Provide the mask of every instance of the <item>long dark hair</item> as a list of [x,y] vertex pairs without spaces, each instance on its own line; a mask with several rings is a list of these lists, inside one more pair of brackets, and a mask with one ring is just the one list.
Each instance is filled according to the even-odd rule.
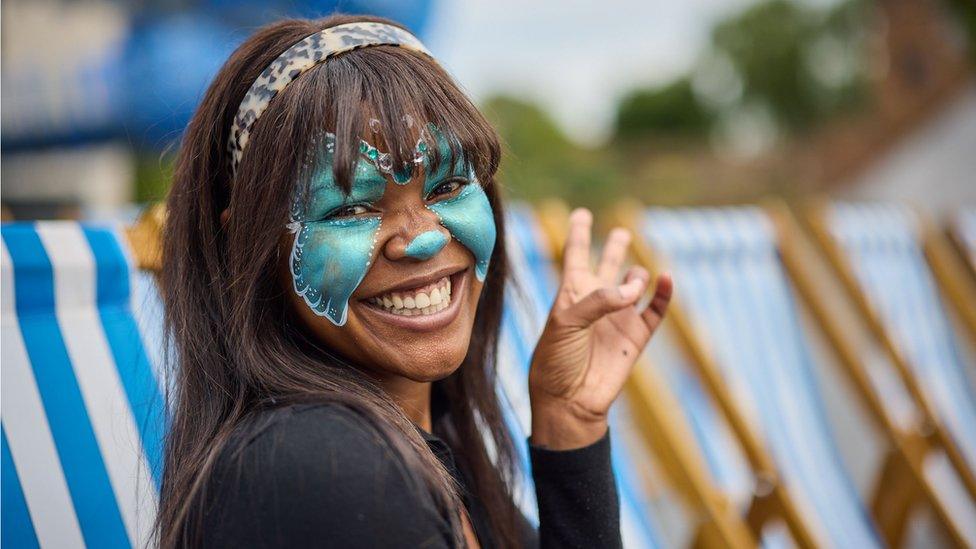
[[[417,134],[406,130],[404,116],[445,129],[471,161],[493,208],[498,237],[479,304],[468,354],[455,374],[434,383],[434,392],[443,396],[448,412],[433,430],[455,448],[464,450],[460,460],[474,479],[473,491],[486,508],[496,541],[504,546],[518,545],[517,511],[510,494],[518,464],[495,391],[495,356],[507,270],[502,206],[493,180],[501,152],[496,132],[441,67],[422,54],[390,46],[369,47],[345,53],[308,71],[279,93],[255,125],[248,147],[231,185],[226,147],[231,120],[248,87],[268,64],[295,42],[324,28],[356,21],[392,22],[373,17],[335,16],[319,20],[285,20],[260,28],[233,53],[209,87],[184,136],[167,205],[162,278],[167,333],[172,342],[172,388],[157,534],[162,547],[194,545],[200,541],[199,520],[213,463],[221,452],[233,450],[240,432],[255,429],[254,412],[299,402],[329,402],[347,406],[368,421],[406,465],[418,487],[428,489],[452,525],[457,543],[462,545],[457,488],[404,413],[380,388],[305,331],[289,309],[278,278],[281,236],[296,188],[306,179],[311,148],[325,129],[336,133],[335,173],[339,182],[348,188],[359,136],[371,117],[381,121],[385,144],[398,166],[412,157]],[[226,208],[231,212],[225,224],[219,219]]]

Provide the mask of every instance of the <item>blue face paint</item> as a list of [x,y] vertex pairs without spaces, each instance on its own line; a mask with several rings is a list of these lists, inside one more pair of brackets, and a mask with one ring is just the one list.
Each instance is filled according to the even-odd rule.
[[415,237],[406,247],[405,254],[410,257],[421,260],[425,260],[429,259],[438,253],[448,243],[448,239],[442,232],[435,230],[431,230],[423,233]]
[[[326,137],[320,171],[312,179],[307,202],[296,200],[288,227],[295,235],[290,264],[294,288],[313,312],[341,327],[347,322],[348,301],[369,270],[381,222],[380,215],[346,215],[348,208],[370,207],[381,199],[386,188],[385,165],[379,165],[378,151],[371,157],[368,146],[358,160],[348,196],[338,185],[333,174],[335,135],[330,133]],[[433,171],[425,141],[418,142],[415,162],[423,161],[427,175],[423,190],[425,201],[441,185],[455,180],[461,187],[453,196],[427,205],[453,237],[472,252],[476,260],[475,273],[480,282],[485,279],[496,238],[496,229],[490,204],[470,165],[462,158],[455,158],[446,137],[432,124],[427,129],[435,136],[442,163]],[[431,258],[447,244],[448,238],[438,231],[429,231],[415,237],[407,246],[406,255],[423,260]],[[409,176],[402,174],[391,174],[397,184],[409,183]]]
[[491,207],[487,197],[476,177],[472,166],[465,162],[464,158],[455,158],[446,137],[433,125],[427,126],[436,139],[440,162],[437,170],[431,173],[431,162],[425,162],[427,176],[424,187],[424,197],[428,196],[440,185],[455,178],[467,180],[455,196],[427,205],[437,215],[442,225],[447,228],[454,237],[474,254],[476,262],[475,273],[479,281],[484,281],[487,274],[490,259],[496,239],[496,228]]
[[295,290],[316,315],[324,316],[339,327],[346,323],[348,311],[348,300],[368,271],[381,221],[379,216],[336,217],[335,213],[350,207],[373,204],[382,198],[386,185],[385,177],[372,165],[360,158],[355,168],[353,181],[348,195],[337,185],[332,170],[335,140],[335,135],[327,134],[323,160],[320,164],[321,169],[310,182],[308,206],[296,200],[289,226],[296,234],[291,256],[290,266]]

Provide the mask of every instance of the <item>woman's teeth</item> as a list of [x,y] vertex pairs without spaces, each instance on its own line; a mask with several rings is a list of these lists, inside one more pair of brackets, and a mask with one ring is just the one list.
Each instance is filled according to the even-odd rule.
[[449,277],[444,277],[435,283],[413,290],[401,292],[392,292],[368,299],[368,302],[391,313],[406,316],[429,315],[443,310],[450,304],[451,294],[451,283]]

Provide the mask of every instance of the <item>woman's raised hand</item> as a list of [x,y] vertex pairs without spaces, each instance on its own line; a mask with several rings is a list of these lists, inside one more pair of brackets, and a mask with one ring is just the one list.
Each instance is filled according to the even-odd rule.
[[667,273],[657,278],[653,297],[647,307],[639,309],[635,306],[648,287],[649,273],[641,267],[631,267],[624,276],[622,285],[618,281],[631,239],[630,231],[620,228],[614,229],[607,238],[596,273],[590,266],[590,250],[592,215],[587,209],[575,209],[570,216],[570,227],[565,247],[562,282],[542,335],[533,355],[529,379],[532,415],[532,444],[555,449],[568,449],[586,446],[600,439],[606,432],[608,410],[619,394],[634,364],[663,318],[672,295],[672,280]]

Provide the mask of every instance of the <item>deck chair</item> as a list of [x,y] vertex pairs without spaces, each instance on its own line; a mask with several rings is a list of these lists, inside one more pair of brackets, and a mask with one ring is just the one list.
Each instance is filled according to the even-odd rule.
[[916,213],[907,208],[885,205],[861,205],[837,203],[812,206],[806,214],[810,227],[868,326],[885,350],[922,417],[929,444],[944,451],[972,501],[976,500],[976,396],[965,373],[960,354],[932,273],[928,268],[923,241],[922,222]]
[[[515,203],[508,206],[506,220],[508,254],[513,283],[508,286],[499,353],[499,372],[501,399],[508,403],[510,424],[517,441],[525,441],[530,433],[530,414],[527,381],[532,352],[546,321],[558,284],[557,275],[553,268],[547,242],[532,211],[527,206]],[[618,429],[613,427],[612,457],[621,503],[621,527],[625,545],[629,547],[662,547],[659,529],[652,521],[637,466],[640,455],[623,437],[617,437]],[[535,511],[529,506],[525,506],[527,514]],[[528,448],[522,448],[523,460]],[[618,420],[612,415],[611,424]]]
[[669,314],[689,359],[737,437],[755,477],[766,488],[758,490],[748,513],[750,524],[758,534],[766,523],[777,519],[785,523],[794,542],[801,547],[840,546],[872,547],[884,544],[840,460],[814,374],[811,356],[801,329],[786,277],[778,260],[773,227],[759,208],[689,209],[635,209],[632,205],[619,213],[639,237],[634,246],[638,258],[651,268],[666,266],[673,271],[680,290]]
[[2,411],[2,544],[6,547],[122,547],[143,546],[149,541],[155,513],[162,463],[163,404],[160,389],[132,308],[133,263],[121,232],[111,227],[88,226],[70,222],[5,223],[2,228]]
[[872,512],[889,545],[901,546],[912,513],[919,504],[928,505],[952,542],[958,546],[968,545],[967,540],[976,537],[972,527],[976,522],[976,512],[960,481],[954,478],[943,452],[932,442],[933,434],[926,424],[924,411],[918,406],[882,347],[873,337],[856,307],[845,295],[843,285],[830,269],[789,208],[783,202],[769,202],[764,209],[776,228],[780,258],[805,306],[828,343],[841,370],[847,377],[864,411],[886,444],[879,473],[874,480],[871,498]]

